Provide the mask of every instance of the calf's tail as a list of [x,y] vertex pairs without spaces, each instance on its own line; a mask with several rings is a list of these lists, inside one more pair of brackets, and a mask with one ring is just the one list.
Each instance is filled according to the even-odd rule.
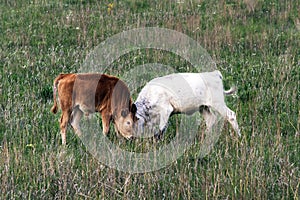
[[57,86],[59,82],[59,79],[60,81],[63,77],[63,74],[61,74],[56,78],[55,79],[53,83],[53,97],[54,105],[52,106],[51,111],[52,113],[56,114],[58,110],[57,101],[56,95],[57,91]]
[[235,86],[232,87],[228,90],[224,90],[224,94],[227,95],[233,95],[236,91],[237,90]]

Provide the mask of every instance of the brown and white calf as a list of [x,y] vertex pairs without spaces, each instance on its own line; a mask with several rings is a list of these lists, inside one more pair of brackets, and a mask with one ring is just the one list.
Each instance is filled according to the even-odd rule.
[[168,120],[171,115],[174,114],[182,113],[190,115],[198,111],[203,115],[208,131],[215,124],[216,116],[211,112],[211,108],[225,117],[239,136],[240,132],[235,113],[226,106],[224,99],[224,94],[229,95],[233,93],[235,89],[231,89],[228,91],[224,91],[223,86],[221,73],[216,70],[216,71],[204,73],[178,73],[156,78],[147,83],[145,87],[141,90],[135,103],[137,108],[136,116],[138,119],[138,132],[141,132],[146,127],[150,129],[156,125],[158,125],[159,131],[159,136],[164,132],[167,126]]
[[89,73],[91,74],[61,74],[55,78],[53,86],[53,96],[54,104],[51,110],[54,114],[57,113],[58,108],[56,98],[56,92],[58,92],[58,96],[62,113],[60,123],[62,142],[64,145],[66,142],[66,132],[68,123],[70,123],[77,135],[80,136],[81,134],[79,123],[84,113],[87,116],[92,113],[97,112],[101,113],[103,128],[103,134],[107,135],[109,131],[110,123],[112,121],[118,134],[120,134],[129,140],[133,135],[133,127],[136,108],[132,101],[129,90],[125,83],[116,77],[104,74]]

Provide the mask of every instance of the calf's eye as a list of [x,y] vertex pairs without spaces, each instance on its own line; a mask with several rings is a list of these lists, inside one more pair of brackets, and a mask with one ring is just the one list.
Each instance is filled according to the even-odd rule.
[[126,110],[122,110],[121,112],[121,116],[124,117],[126,117],[128,113],[128,111]]

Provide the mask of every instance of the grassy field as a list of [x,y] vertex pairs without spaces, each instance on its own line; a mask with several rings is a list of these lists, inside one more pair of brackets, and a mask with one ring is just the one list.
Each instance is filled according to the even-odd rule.
[[[158,1],[126,0],[122,1],[74,0],[34,0],[30,1],[16,0],[0,0],[0,173],[0,199],[168,199],[299,199],[300,189],[300,39],[300,2],[293,0],[281,0],[263,1],[246,0],[176,1],[172,0]],[[242,138],[238,138],[226,122],[222,134],[212,152],[204,158],[197,158],[194,154],[194,148],[187,152],[175,162],[165,168],[158,171],[140,174],[130,174],[112,169],[99,163],[87,150],[79,138],[69,129],[66,148],[62,147],[59,131],[58,116],[50,113],[52,103],[52,81],[59,73],[76,72],[89,52],[96,46],[107,38],[122,31],[142,27],[159,27],[172,29],[183,33],[194,39],[209,52],[224,77],[224,84],[227,88],[231,85],[238,86],[238,98],[228,97],[226,101],[229,107],[236,111],[242,134]],[[183,60],[167,52],[149,50],[129,53],[109,68],[109,73],[119,76],[117,65],[122,63],[127,69],[143,63],[154,62],[175,65],[178,71],[187,71],[188,67]],[[113,9],[109,10],[108,3],[114,3]],[[111,140],[121,140],[111,134]],[[125,146],[134,144],[123,141]]]

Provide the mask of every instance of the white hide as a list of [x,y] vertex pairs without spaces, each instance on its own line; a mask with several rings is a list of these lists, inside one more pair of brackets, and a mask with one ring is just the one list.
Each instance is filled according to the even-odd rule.
[[[159,125],[159,129],[162,133],[165,129],[170,115],[176,113],[192,114],[195,112],[200,111],[200,106],[207,106],[208,108],[212,108],[218,112],[230,122],[236,132],[240,135],[238,126],[234,112],[227,107],[224,101],[224,93],[222,81],[222,74],[218,71],[212,71],[214,72],[198,73],[184,73],[172,74],[162,77],[156,78],[147,83],[145,87],[141,90],[135,103],[137,107],[137,115],[139,128],[143,128],[145,126],[153,127],[155,125]],[[207,128],[210,129],[215,121],[215,116],[208,110],[204,110],[202,113],[206,122]]]

